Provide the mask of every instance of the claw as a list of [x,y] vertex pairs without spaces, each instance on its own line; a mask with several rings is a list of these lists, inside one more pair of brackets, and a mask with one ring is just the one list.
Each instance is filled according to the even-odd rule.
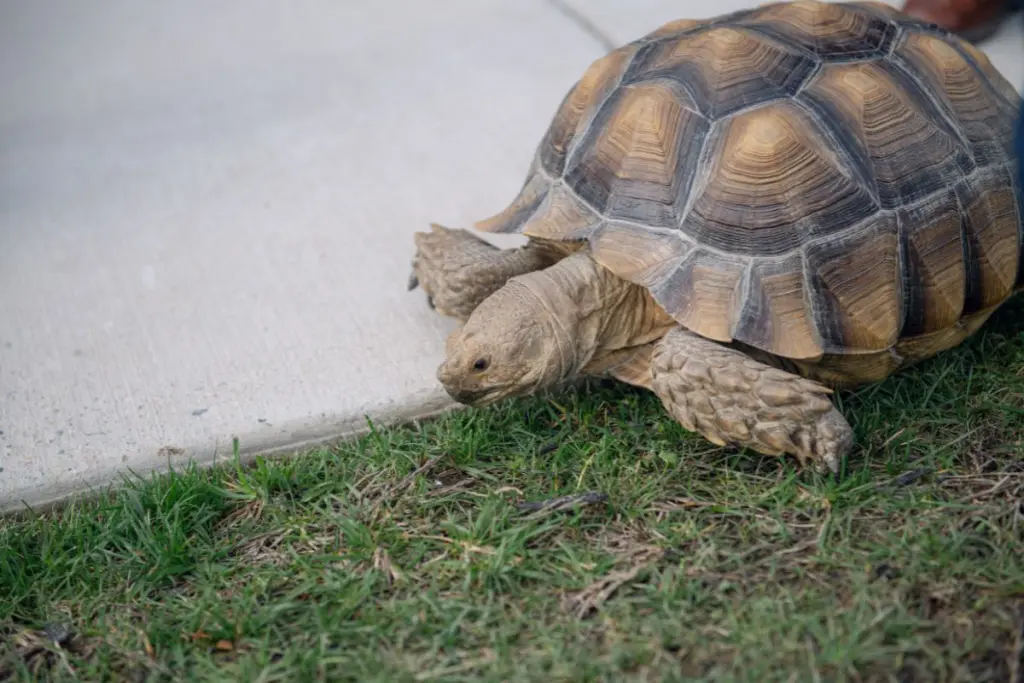
[[407,286],[409,291],[413,291],[419,286],[419,282],[418,278],[415,273],[411,273],[408,282]]
[[828,454],[824,459],[827,466],[830,471],[833,475],[838,475],[840,471],[840,466],[839,459],[833,454]]

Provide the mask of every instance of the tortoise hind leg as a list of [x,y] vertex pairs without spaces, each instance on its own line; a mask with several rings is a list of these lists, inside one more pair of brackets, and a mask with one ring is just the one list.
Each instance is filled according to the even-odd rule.
[[465,322],[480,303],[504,285],[509,278],[545,268],[553,264],[559,258],[554,252],[532,243],[522,248],[501,250],[466,230],[455,230],[432,224],[430,233],[418,232],[414,237],[416,248],[409,285],[410,291],[420,286],[427,295],[428,304],[442,314]]
[[820,471],[838,472],[841,459],[849,453],[853,444],[853,430],[827,397],[832,391],[820,384],[759,362],[741,352],[701,337],[682,328],[674,328],[654,348],[651,359],[651,386],[671,415],[689,430],[697,432],[717,445],[735,444],[769,455],[793,454],[803,464],[812,464]]

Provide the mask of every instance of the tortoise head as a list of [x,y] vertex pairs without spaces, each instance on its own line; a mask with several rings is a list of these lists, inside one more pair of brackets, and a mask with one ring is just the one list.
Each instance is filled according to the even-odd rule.
[[476,407],[488,405],[507,398],[526,395],[551,384],[562,374],[561,350],[557,341],[553,317],[539,299],[513,279],[479,305],[462,327],[451,334],[446,345],[446,358],[437,371],[437,377],[449,395],[459,403]]

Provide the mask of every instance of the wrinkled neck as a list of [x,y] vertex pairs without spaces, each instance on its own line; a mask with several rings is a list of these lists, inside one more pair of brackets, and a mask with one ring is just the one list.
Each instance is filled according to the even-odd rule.
[[546,383],[564,380],[576,375],[593,360],[609,352],[645,343],[659,336],[674,323],[655,303],[646,289],[618,278],[584,253],[578,253],[563,259],[551,267],[515,278],[508,283],[521,290],[523,296],[533,299],[536,320],[551,329],[552,348],[545,373]]

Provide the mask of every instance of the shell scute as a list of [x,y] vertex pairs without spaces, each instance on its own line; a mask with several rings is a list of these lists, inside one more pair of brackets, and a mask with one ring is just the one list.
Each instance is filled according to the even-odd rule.
[[692,206],[681,225],[682,231],[699,242],[724,251],[749,255],[779,255],[799,248],[809,239],[833,231],[837,226],[858,222],[874,214],[878,208],[870,192],[844,169],[844,162],[819,126],[796,102],[785,100],[735,115],[720,126],[716,136],[710,142],[709,166],[699,170],[702,181],[693,191]]
[[881,57],[890,51],[899,32],[898,26],[892,22],[869,12],[857,11],[857,7],[813,0],[798,0],[790,3],[774,3],[760,8],[739,23],[790,44],[796,45],[826,61],[848,61]]
[[882,208],[893,209],[915,202],[952,185],[974,169],[975,164],[956,131],[944,119],[925,93],[905,75],[886,62],[857,63],[828,65],[807,87],[800,97],[830,129],[853,160],[858,174],[870,177]]
[[902,335],[909,336],[928,334],[954,325],[963,313],[967,283],[967,265],[964,261],[964,251],[962,226],[963,218],[958,199],[952,190],[926,203],[899,211],[897,217],[900,227],[904,258],[905,279],[907,284],[905,309],[906,315]]
[[1010,172],[1003,167],[972,176],[956,187],[963,215],[963,228],[966,258],[969,266],[964,308],[964,313],[974,313],[988,309],[1000,303],[1013,293],[1019,278],[1022,225],[1018,200],[1013,188]]
[[697,247],[689,252],[672,272],[651,288],[654,298],[672,317],[687,328],[716,341],[728,342],[733,340],[733,333],[743,297],[743,282],[748,263],[744,258],[723,256],[703,248]]
[[756,258],[752,260],[747,293],[734,336],[753,346],[782,357],[798,359],[817,359],[823,354],[822,341],[818,332],[812,309],[808,305],[809,293],[803,270],[802,251],[797,251],[780,259]]
[[986,78],[979,78],[979,71],[966,54],[955,48],[951,43],[936,36],[923,33],[909,33],[895,52],[899,64],[923,83],[968,143],[975,162],[984,165],[1003,163],[1013,157],[1013,134],[1002,123],[1006,116],[1014,116],[1013,105]]
[[702,116],[684,107],[671,84],[649,82],[619,89],[603,108],[597,120],[600,124],[591,130],[569,160],[564,180],[580,198],[610,219],[628,220],[656,227],[677,227],[695,174],[679,171],[684,168],[695,168],[709,123]]
[[901,262],[897,221],[894,215],[882,213],[860,226],[832,237],[809,244],[804,250],[804,265],[817,327],[826,353],[862,353],[889,349],[899,340],[904,319]]
[[568,151],[577,137],[586,129],[588,122],[615,87],[637,49],[637,45],[629,44],[614,51],[594,62],[567,94],[560,105],[538,149],[539,161],[545,171],[554,176],[562,175]]
[[637,55],[623,79],[628,84],[654,79],[672,79],[688,92],[698,111],[709,120],[719,119],[762,102],[791,97],[818,67],[817,61],[813,56],[740,26],[722,25],[709,27],[676,40],[663,41],[646,45]]

